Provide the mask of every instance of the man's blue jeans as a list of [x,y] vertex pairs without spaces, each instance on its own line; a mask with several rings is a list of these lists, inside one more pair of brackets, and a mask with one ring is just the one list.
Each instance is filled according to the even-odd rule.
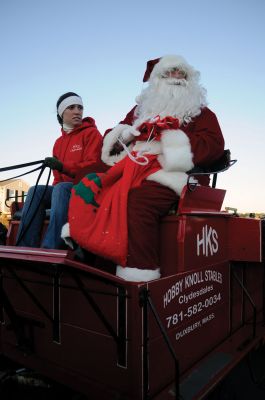
[[[41,201],[45,188],[44,184],[37,186],[32,203],[31,202],[34,190],[34,186],[30,188],[22,211],[22,215],[17,237],[17,246],[34,247],[38,247],[54,249],[59,249],[65,246],[61,236],[61,231],[62,227],[67,221],[69,201],[73,184],[69,182],[61,182],[54,186],[48,186],[42,200]],[[40,247],[41,232],[45,216],[45,210],[50,208],[50,221],[44,238]]]

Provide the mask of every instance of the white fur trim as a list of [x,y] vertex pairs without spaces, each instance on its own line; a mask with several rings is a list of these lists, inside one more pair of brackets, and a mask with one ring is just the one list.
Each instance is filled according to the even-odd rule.
[[158,171],[148,176],[147,179],[149,181],[154,181],[168,187],[177,193],[179,197],[183,189],[187,182],[187,178],[188,178],[187,174],[183,172],[168,172],[161,169],[161,170]]
[[161,275],[160,273],[160,269],[153,270],[145,269],[134,268],[128,267],[124,267],[117,265],[116,270],[116,276],[117,276],[127,281],[136,282],[147,282],[152,280],[159,279]]
[[135,129],[135,127],[126,125],[126,127],[122,132],[121,136],[121,140],[126,144],[141,134],[140,131]]
[[156,155],[161,154],[162,150],[161,143],[157,141],[149,142],[150,143],[139,141],[137,141],[133,148],[134,151],[139,151],[143,153],[141,154],[149,154]]
[[67,224],[63,225],[61,232],[61,237],[70,248],[72,249],[74,248],[72,238],[71,240],[70,233],[70,228],[69,223],[65,223]]
[[67,223],[63,225],[61,233],[61,238],[70,237],[70,228],[69,223]]
[[110,153],[113,148],[114,145],[122,135],[122,133],[128,129],[128,127],[132,127],[129,125],[123,124],[119,124],[109,132],[105,137],[103,141],[103,144],[101,157],[102,161],[108,165],[112,166],[116,163],[123,159],[127,154],[123,149],[118,155],[115,155],[111,156]]
[[60,103],[57,111],[60,117],[62,117],[62,115],[66,108],[72,105],[79,105],[83,106],[83,103],[81,97],[77,96],[70,96],[66,98]]
[[188,137],[182,130],[178,129],[179,130],[166,130],[162,132],[161,142],[162,150],[162,155],[158,156],[158,160],[164,170],[169,172],[174,171],[180,171],[184,172],[188,171],[194,167],[194,165],[192,161],[193,157],[193,153],[191,151],[191,147],[190,142]]
[[198,71],[197,71],[190,65],[188,63],[182,56],[176,55],[167,55],[163,57],[160,60],[154,67],[149,80],[150,81],[155,78],[158,77],[160,78],[165,72],[172,68],[177,67],[182,69],[186,72],[187,76],[187,80],[198,80],[200,75]]

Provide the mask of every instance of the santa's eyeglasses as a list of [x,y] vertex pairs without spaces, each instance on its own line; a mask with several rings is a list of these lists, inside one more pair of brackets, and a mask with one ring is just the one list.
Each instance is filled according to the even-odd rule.
[[178,67],[174,67],[169,69],[168,69],[161,74],[162,79],[163,78],[167,78],[171,77],[172,74],[177,74],[179,78],[186,79],[187,77],[187,73],[182,69]]

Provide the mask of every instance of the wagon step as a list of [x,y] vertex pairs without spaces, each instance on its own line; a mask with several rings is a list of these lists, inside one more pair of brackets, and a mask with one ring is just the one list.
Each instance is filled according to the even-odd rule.
[[180,398],[184,400],[193,399],[213,380],[214,380],[216,376],[230,364],[233,358],[231,354],[221,352],[213,354],[206,359],[198,368],[193,369],[193,370],[180,385],[180,392],[181,396]]

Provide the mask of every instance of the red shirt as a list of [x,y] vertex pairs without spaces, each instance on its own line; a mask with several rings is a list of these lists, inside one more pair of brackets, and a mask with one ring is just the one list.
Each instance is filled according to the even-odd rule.
[[[90,117],[88,117],[82,120],[82,125],[76,128],[72,132],[66,133],[62,128],[62,134],[56,141],[53,148],[53,156],[62,162],[64,171],[70,175],[75,176],[80,170],[93,164],[96,164],[101,161],[102,137],[96,126],[94,119]],[[53,186],[60,182],[74,182],[74,178],[58,171],[54,170],[54,179]]]

